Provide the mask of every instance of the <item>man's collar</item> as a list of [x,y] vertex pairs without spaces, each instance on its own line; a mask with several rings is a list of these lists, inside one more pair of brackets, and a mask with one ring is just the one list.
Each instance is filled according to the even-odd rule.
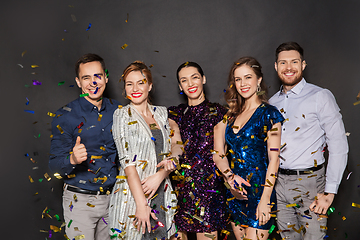
[[[91,112],[94,108],[94,107],[98,108],[96,106],[91,103],[83,97],[80,97],[79,101],[81,106],[85,112]],[[104,97],[102,100],[102,103],[100,111],[103,111],[106,107],[106,102]]]
[[[304,87],[306,83],[306,81],[303,77],[302,80],[291,89],[287,92],[291,92],[290,91],[296,94],[296,95],[300,94],[300,93]],[[283,85],[282,84],[280,88],[279,97],[281,94],[285,94],[283,90]]]

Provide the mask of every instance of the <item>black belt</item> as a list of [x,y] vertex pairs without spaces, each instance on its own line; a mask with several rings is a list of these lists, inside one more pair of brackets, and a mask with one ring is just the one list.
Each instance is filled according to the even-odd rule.
[[110,193],[112,189],[108,189],[101,192],[102,191],[94,191],[83,189],[76,187],[70,186],[72,185],[67,185],[67,190],[78,193],[87,194],[96,195],[100,194],[98,195],[106,195],[107,193],[107,191],[110,191]]
[[299,171],[299,174],[311,174],[315,171],[319,170],[324,166],[324,162],[323,164],[316,166],[318,167],[313,167],[305,169],[300,169],[296,170],[292,169],[285,169],[279,168],[279,173],[287,175],[297,175]]

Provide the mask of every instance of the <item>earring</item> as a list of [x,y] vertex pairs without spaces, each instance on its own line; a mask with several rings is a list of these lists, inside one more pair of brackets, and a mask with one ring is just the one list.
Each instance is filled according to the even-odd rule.
[[179,93],[180,95],[184,94],[184,93],[182,89]]
[[260,85],[261,84],[257,85],[257,93],[261,92],[261,90],[262,90]]

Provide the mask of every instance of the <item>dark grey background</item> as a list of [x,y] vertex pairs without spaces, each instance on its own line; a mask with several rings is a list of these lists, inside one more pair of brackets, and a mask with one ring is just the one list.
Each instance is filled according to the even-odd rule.
[[[79,56],[89,52],[97,53],[105,59],[110,73],[110,81],[107,87],[106,96],[126,102],[122,96],[123,84],[118,82],[123,70],[133,60],[142,60],[149,65],[153,64],[152,72],[154,80],[153,103],[167,106],[179,104],[184,99],[179,95],[175,73],[178,66],[185,61],[196,61],[202,66],[207,77],[206,93],[209,100],[223,103],[223,91],[230,65],[240,57],[248,54],[255,57],[261,62],[270,96],[280,88],[274,68],[274,51],[279,44],[285,41],[298,41],[304,48],[308,65],[305,71],[306,80],[329,89],[333,92],[342,111],[350,147],[348,167],[333,206],[337,209],[330,215],[328,227],[329,239],[359,239],[359,221],[360,209],[351,206],[352,202],[359,203],[359,133],[358,126],[360,105],[353,106],[360,88],[359,75],[359,1],[299,0],[224,0],[220,1],[158,0],[117,1],[113,0],[18,0],[14,1],[1,1],[0,27],[1,69],[1,100],[4,104],[1,116],[2,137],[1,144],[2,187],[1,192],[1,239],[47,239],[49,235],[39,230],[49,230],[50,225],[62,225],[55,219],[41,219],[42,211],[48,206],[51,216],[58,214],[62,220],[61,191],[62,182],[53,177],[49,183],[44,177],[44,173],[50,173],[47,166],[50,143],[50,129],[51,117],[47,116],[47,112],[53,112],[78,96],[80,90],[75,86],[73,66]],[[52,235],[52,239],[63,239],[63,231]],[[41,86],[32,86],[33,79],[43,82]],[[25,109],[34,110],[35,114],[24,112]],[[30,183],[28,175],[34,179],[35,183]],[[65,85],[57,86],[60,81],[65,81]],[[124,44],[128,44],[128,48],[120,49]],[[28,157],[33,158],[37,163],[32,163]],[[75,23],[72,18],[72,13],[77,18]],[[34,63],[40,67],[32,69]],[[92,27],[86,32],[90,22]],[[25,105],[27,97],[30,105]],[[350,179],[345,180],[351,171]],[[22,58],[20,54],[27,50]]]

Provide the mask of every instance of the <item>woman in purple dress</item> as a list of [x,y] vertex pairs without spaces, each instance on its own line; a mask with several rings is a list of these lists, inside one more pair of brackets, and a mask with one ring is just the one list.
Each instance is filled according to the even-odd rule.
[[187,97],[188,103],[175,106],[169,108],[169,121],[171,129],[176,133],[180,132],[181,140],[173,143],[183,149],[183,156],[180,160],[180,164],[173,177],[175,188],[178,194],[178,211],[175,217],[175,223],[178,229],[181,239],[187,239],[187,232],[195,232],[198,239],[204,239],[208,240],[210,236],[217,236],[219,230],[225,229],[227,216],[226,209],[222,178],[218,176],[215,171],[216,167],[212,159],[212,152],[214,140],[213,135],[213,130],[216,125],[223,120],[223,116],[226,114],[227,110],[219,104],[215,103],[211,103],[205,98],[203,86],[206,82],[206,78],[201,68],[197,63],[191,62],[186,62],[179,66],[177,73],[177,77],[180,89]]

